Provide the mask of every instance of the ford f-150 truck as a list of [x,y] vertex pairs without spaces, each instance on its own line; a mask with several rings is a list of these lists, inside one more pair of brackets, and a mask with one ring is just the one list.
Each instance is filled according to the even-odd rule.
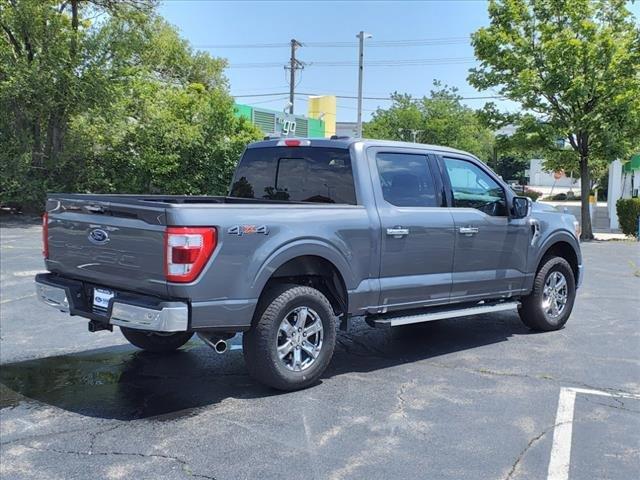
[[227,197],[184,196],[50,194],[43,220],[44,254],[47,272],[36,276],[38,297],[45,303],[70,314],[88,318],[90,331],[120,328],[125,337],[138,348],[165,353],[183,346],[195,333],[220,353],[229,338],[243,331],[243,350],[249,374],[268,385],[283,390],[301,389],[317,381],[333,356],[337,328],[346,328],[350,317],[363,317],[372,327],[386,327],[507,310],[518,311],[523,323],[535,330],[557,330],[567,323],[583,273],[576,218],[516,195],[493,171],[471,154],[445,147],[396,142],[333,137],[329,139],[271,139],[248,145],[238,165]]

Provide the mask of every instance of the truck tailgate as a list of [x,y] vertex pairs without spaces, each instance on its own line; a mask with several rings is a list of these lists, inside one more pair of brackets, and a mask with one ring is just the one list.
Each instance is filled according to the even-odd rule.
[[164,237],[166,213],[163,205],[146,205],[134,199],[108,197],[102,200],[100,196],[71,195],[50,198],[47,204],[48,224],[48,253],[47,267],[50,271],[95,284],[122,290],[133,290],[160,296],[166,295],[167,291],[164,270]]

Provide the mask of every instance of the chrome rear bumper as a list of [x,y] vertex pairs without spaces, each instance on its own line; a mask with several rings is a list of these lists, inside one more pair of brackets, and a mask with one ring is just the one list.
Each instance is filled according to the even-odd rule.
[[137,329],[164,332],[175,332],[186,331],[188,328],[188,307],[186,304],[174,302],[176,306],[165,306],[158,310],[114,301],[111,314],[110,323],[114,325]]
[[135,329],[162,332],[176,332],[187,331],[189,327],[189,306],[183,302],[167,302],[151,297],[135,297],[128,295],[116,296],[111,302],[107,312],[98,314],[86,306],[90,303],[84,297],[83,289],[76,282],[57,279],[48,274],[41,274],[36,277],[36,289],[37,297],[45,304],[61,311],[114,325]]
[[63,312],[69,312],[69,305],[65,290],[62,288],[56,287],[41,283],[36,282],[36,291],[38,299],[47,305],[58,309]]

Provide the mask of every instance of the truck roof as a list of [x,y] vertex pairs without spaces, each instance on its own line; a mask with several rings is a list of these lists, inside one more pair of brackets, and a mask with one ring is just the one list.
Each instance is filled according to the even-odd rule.
[[403,147],[426,149],[436,151],[461,154],[474,157],[476,157],[468,152],[444,146],[427,144],[387,140],[381,140],[349,137],[327,138],[290,137],[283,137],[279,138],[271,138],[267,140],[259,141],[249,144],[247,148],[258,148],[273,147],[277,146],[279,141],[286,138],[293,138],[301,140],[310,140],[310,146],[322,147],[347,148],[356,143],[361,143],[366,147],[371,146],[394,147],[400,148]]

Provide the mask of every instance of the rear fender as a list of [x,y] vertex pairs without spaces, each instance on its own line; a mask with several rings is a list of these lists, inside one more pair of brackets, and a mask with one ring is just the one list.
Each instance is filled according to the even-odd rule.
[[341,275],[347,289],[350,290],[357,286],[357,281],[346,257],[335,247],[327,242],[315,238],[313,239],[299,239],[281,246],[268,257],[260,267],[251,286],[253,298],[258,298],[269,280],[276,270],[287,262],[295,258],[302,256],[315,256],[323,258],[333,264]]

